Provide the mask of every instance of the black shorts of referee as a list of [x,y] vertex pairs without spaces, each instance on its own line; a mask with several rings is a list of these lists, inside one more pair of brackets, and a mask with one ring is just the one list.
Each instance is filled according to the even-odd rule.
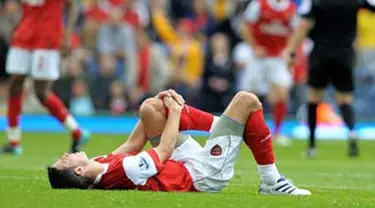
[[329,52],[325,51],[313,50],[309,58],[308,84],[311,88],[316,89],[323,89],[332,84],[337,92],[349,93],[353,91],[354,89],[353,71],[355,60],[355,54],[354,49],[350,48],[348,49],[340,49],[336,51],[331,51]]

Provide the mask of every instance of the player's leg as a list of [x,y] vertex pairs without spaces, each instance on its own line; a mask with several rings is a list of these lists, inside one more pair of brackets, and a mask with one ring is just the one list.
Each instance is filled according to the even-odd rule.
[[316,156],[316,137],[315,135],[317,123],[317,109],[319,104],[324,98],[324,91],[329,81],[330,72],[330,68],[327,62],[321,59],[318,55],[314,53],[310,55],[309,66],[308,79],[308,83],[309,87],[308,88],[307,99],[308,103],[307,108],[307,119],[309,131],[309,142],[308,147],[307,156],[312,157]]
[[277,142],[282,145],[286,146],[290,145],[290,141],[286,137],[281,134],[281,130],[282,124],[286,117],[288,113],[289,92],[292,85],[292,77],[290,72],[284,62],[284,61],[278,58],[267,58],[264,62],[266,71],[268,74],[267,78],[270,85],[270,90],[268,94],[268,99],[272,107],[273,118],[274,124],[274,131],[273,133]]
[[[150,141],[153,146],[157,145],[161,139],[159,137],[164,129],[168,112],[164,106],[163,101],[157,98],[149,98],[142,103],[139,114],[141,119],[145,126],[150,127],[145,129],[146,134]],[[179,126],[180,131],[189,130],[198,130],[205,131],[209,132],[212,128],[215,118],[213,115],[186,105],[181,113],[180,128]]]
[[[139,115],[144,128],[145,133],[150,142],[153,147],[156,147],[160,142],[160,136],[165,127],[167,118],[167,114],[164,108],[164,105],[162,100],[155,98],[150,98],[145,101],[142,104],[139,111]],[[180,133],[177,140],[176,147],[171,156],[173,160],[185,163],[191,160],[192,155],[199,155],[202,150],[202,146],[189,136],[184,134]],[[190,119],[188,119],[189,115],[183,111],[181,115],[181,122],[182,126],[189,126],[188,123]],[[211,119],[206,118],[207,122],[202,122],[203,126],[209,124]],[[199,114],[207,117],[209,114],[203,112]]]
[[71,151],[76,153],[84,143],[85,144],[89,138],[89,133],[86,131],[81,130],[81,129],[76,121],[73,117],[68,111],[61,100],[52,92],[51,87],[52,83],[59,78],[59,71],[60,55],[58,51],[54,50],[35,50],[32,55],[32,65],[31,74],[34,79],[34,86],[36,95],[40,102],[49,112],[53,116],[71,133],[73,141]]
[[355,119],[354,111],[352,106],[353,100],[353,95],[352,93],[354,89],[353,74],[352,70],[353,64],[353,55],[349,53],[346,57],[342,57],[339,63],[338,61],[335,68],[334,66],[334,74],[332,75],[333,83],[336,89],[335,94],[335,99],[340,109],[341,114],[344,121],[346,125],[350,132],[348,137],[349,141],[349,149],[348,156],[355,157],[359,155],[358,145],[357,142],[357,138],[354,131]]
[[215,126],[210,137],[205,146],[204,158],[207,163],[208,176],[200,181],[196,182],[197,186],[205,191],[219,191],[226,185],[233,176],[234,164],[237,158],[242,140],[245,140],[246,144],[252,152],[257,163],[262,182],[260,188],[260,192],[264,194],[280,194],[303,195],[310,195],[309,191],[296,188],[291,182],[280,176],[275,164],[275,158],[273,150],[271,134],[269,129],[263,117],[263,112],[261,103],[255,95],[247,92],[239,92],[233,99]]
[[8,94],[9,94],[8,101],[7,120],[8,118],[8,128],[7,132],[8,142],[0,152],[9,153],[22,154],[22,150],[20,146],[21,130],[19,124],[19,117],[22,111],[22,97],[24,81],[31,67],[31,52],[27,50],[19,48],[11,48],[8,53],[6,63],[6,69],[7,73],[11,75],[9,83]]

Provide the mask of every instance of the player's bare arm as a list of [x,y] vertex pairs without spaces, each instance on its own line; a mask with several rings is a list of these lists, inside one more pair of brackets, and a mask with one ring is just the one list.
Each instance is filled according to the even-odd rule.
[[156,98],[163,100],[164,97],[168,96],[172,98],[180,105],[184,105],[185,103],[185,101],[183,97],[174,90],[173,89],[169,89],[169,90],[162,91],[158,93],[155,97]]
[[256,54],[257,58],[262,57],[265,55],[265,51],[264,48],[256,44],[256,43],[253,36],[251,31],[252,29],[248,25],[244,24],[242,24],[241,29],[241,33],[242,37],[249,46],[253,49]]
[[258,21],[260,10],[259,6],[259,2],[255,0],[250,3],[244,14],[244,20],[241,26],[241,35],[243,39],[254,51],[257,57],[260,58],[264,56],[265,56],[265,49],[256,43],[255,39],[253,36],[252,25]]
[[138,121],[135,128],[130,135],[126,142],[124,143],[111,153],[114,154],[134,153],[139,153],[144,147],[147,141],[147,138],[145,134],[144,123],[143,125],[142,121]]
[[183,106],[177,103],[172,97],[168,96],[167,96],[163,98],[163,100],[165,105],[168,109],[169,111],[167,122],[163,132],[161,136],[160,144],[155,148],[154,149],[162,163],[169,159],[176,145],[177,140],[179,132],[179,128],[181,109],[182,111]]
[[298,10],[298,12],[301,16],[300,20],[298,24],[290,38],[289,38],[287,46],[283,54],[283,58],[290,67],[293,64],[295,55],[297,49],[302,43],[305,38],[313,27],[314,25],[314,15],[312,11],[313,9],[313,4],[311,0],[304,0]]
[[66,3],[69,4],[69,9],[68,18],[63,39],[62,46],[63,52],[65,52],[68,50],[69,46],[69,41],[70,37],[74,31],[74,28],[76,23],[78,19],[79,13],[79,8],[78,4],[76,0],[67,0]]
[[302,44],[302,42],[308,34],[309,32],[312,28],[314,24],[314,23],[313,19],[307,18],[301,18],[301,20],[297,27],[295,31],[290,38],[286,49],[289,52],[295,52],[300,44]]

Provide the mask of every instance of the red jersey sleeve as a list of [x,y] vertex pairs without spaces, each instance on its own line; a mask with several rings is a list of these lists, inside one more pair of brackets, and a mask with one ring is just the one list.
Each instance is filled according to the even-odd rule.
[[159,158],[159,157],[154,149],[151,149],[147,150],[147,152],[151,157],[154,162],[155,165],[158,172],[159,172],[163,169],[164,165],[161,162]]
[[145,185],[148,179],[158,174],[162,170],[164,166],[162,165],[156,152],[152,149],[150,149],[150,150],[142,152],[136,155],[132,156],[125,157],[123,161],[123,168],[125,171],[126,176],[136,185]]

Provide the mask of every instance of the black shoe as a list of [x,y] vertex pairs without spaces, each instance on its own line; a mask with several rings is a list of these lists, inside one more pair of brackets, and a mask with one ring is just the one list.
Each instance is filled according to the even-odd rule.
[[316,157],[317,153],[316,150],[317,149],[313,147],[309,147],[309,149],[307,151],[307,156],[311,158]]
[[13,147],[8,145],[4,145],[0,150],[0,154],[9,154],[18,155],[22,155],[23,151],[21,146]]
[[71,153],[73,153],[80,152],[84,145],[89,141],[91,137],[91,133],[87,130],[83,130],[81,138],[77,141],[73,141],[71,149]]
[[348,155],[351,157],[357,157],[359,156],[359,152],[358,145],[356,140],[353,140],[349,142],[349,148]]
[[71,149],[71,153],[75,153],[80,151],[81,147],[80,146],[80,142],[78,141],[73,141]]

